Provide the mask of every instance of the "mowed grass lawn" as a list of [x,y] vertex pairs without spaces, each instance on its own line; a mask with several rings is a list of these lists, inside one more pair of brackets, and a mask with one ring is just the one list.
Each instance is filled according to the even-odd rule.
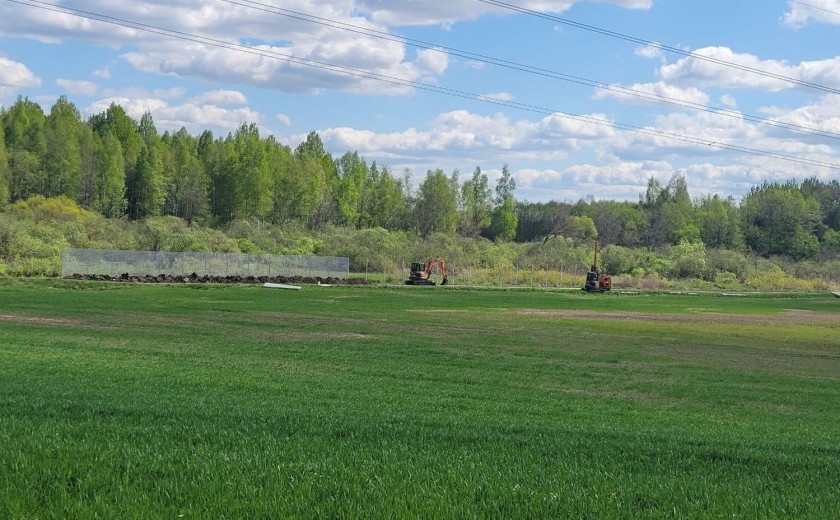
[[0,517],[7,518],[382,518],[533,518],[837,518],[840,513],[840,300],[827,295],[783,298],[650,294],[634,295],[429,288],[308,287],[300,291],[269,290],[260,287],[112,285],[87,282],[6,280],[0,283]]

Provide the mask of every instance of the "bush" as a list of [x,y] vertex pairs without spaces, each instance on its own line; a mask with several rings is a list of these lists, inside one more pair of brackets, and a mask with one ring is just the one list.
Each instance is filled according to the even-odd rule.
[[706,254],[706,268],[702,278],[715,281],[718,273],[729,273],[734,275],[738,281],[743,282],[747,277],[749,266],[749,261],[745,255],[736,251],[721,249],[709,249]]
[[701,242],[690,242],[684,241],[679,244],[671,248],[669,256],[670,264],[667,271],[669,276],[682,279],[697,278],[701,278],[706,269],[706,252],[705,245]]

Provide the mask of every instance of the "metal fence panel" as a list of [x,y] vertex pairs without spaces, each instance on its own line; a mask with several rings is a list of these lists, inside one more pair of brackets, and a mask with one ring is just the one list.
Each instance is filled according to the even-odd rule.
[[347,278],[349,273],[349,257],[311,256],[285,256],[195,252],[167,252],[82,249],[65,248],[61,256],[61,274],[65,277],[75,274],[88,275],[96,274],[109,275],[120,275],[126,273],[131,276],[158,275],[187,276],[194,273],[200,276],[298,276]]

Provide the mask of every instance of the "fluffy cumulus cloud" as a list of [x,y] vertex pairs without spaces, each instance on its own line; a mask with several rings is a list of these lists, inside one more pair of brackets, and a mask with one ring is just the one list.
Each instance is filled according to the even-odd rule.
[[613,98],[632,103],[660,103],[664,100],[671,100],[679,104],[696,106],[697,105],[707,105],[709,101],[708,95],[699,89],[692,87],[682,87],[661,81],[656,83],[635,84],[627,86],[617,85],[612,85],[607,88],[598,88],[594,95],[595,99]]
[[[692,53],[710,59],[705,59],[692,56],[684,57],[671,64],[663,65],[658,71],[658,75],[663,82],[680,86],[709,86],[731,88],[757,88],[774,92],[794,88],[797,84],[778,77],[783,77],[818,84],[840,84],[840,56],[824,60],[810,61],[793,64],[778,60],[761,59],[751,54],[737,53],[726,47],[718,46],[698,49]],[[718,62],[734,63],[742,69],[723,65]],[[769,74],[760,75],[745,69],[765,71]],[[716,64],[709,60],[718,60]]]
[[40,78],[35,75],[27,66],[22,63],[0,56],[0,86],[16,88],[40,86],[41,82]]
[[7,58],[0,56],[0,104],[10,101],[13,96],[22,88],[35,87],[41,85],[41,79],[37,76],[25,65]]
[[[55,0],[49,9],[0,2],[0,36],[33,38],[46,42],[82,41],[112,48],[131,48],[122,58],[141,71],[271,87],[291,92],[317,93],[327,89],[396,94],[412,93],[409,82],[431,80],[444,74],[449,66],[448,55],[439,51],[425,49],[412,54],[401,42],[378,37],[404,25],[450,24],[492,14],[503,16],[513,15],[515,11],[473,0],[453,0],[445,2],[386,2],[382,0],[266,0],[249,4],[224,0],[186,0],[174,3],[166,0],[144,0],[133,2],[114,0]],[[528,0],[516,4],[527,9],[555,13],[564,12],[580,0],[553,1]],[[649,9],[655,0],[599,0],[630,9]],[[85,12],[106,14],[113,24],[74,15]],[[180,38],[168,38],[158,32],[148,32],[145,26],[180,32]],[[384,77],[400,80],[404,85],[396,85],[376,79]],[[100,78],[108,70],[99,69]]]
[[243,105],[248,103],[246,96],[242,92],[231,90],[215,90],[198,95],[193,100],[195,103],[202,104],[233,105]]
[[[318,2],[311,0],[284,2],[268,0],[247,7],[238,2],[187,0],[175,3],[162,0],[123,2],[115,0],[63,0],[54,2],[59,12],[6,3],[0,4],[0,35],[33,38],[46,42],[82,41],[109,47],[131,47],[122,58],[141,71],[269,87],[291,92],[318,92],[325,89],[405,94],[412,89],[373,79],[385,77],[408,83],[443,74],[448,69],[448,56],[440,51],[426,50],[411,54],[401,42],[378,37],[372,32],[387,33],[390,26],[371,19],[365,8],[349,0]],[[136,25],[127,28],[124,23],[110,24],[72,15],[81,11],[106,14],[111,17],[179,32],[182,38],[168,38],[159,32],[151,33]],[[456,12],[459,18],[474,16],[462,6]],[[413,1],[388,5],[393,12]],[[312,18],[294,13],[313,13]]]
[[66,90],[69,94],[81,96],[91,96],[96,94],[97,90],[97,84],[88,81],[78,80],[71,80],[60,78],[56,80],[56,84]]
[[536,121],[522,120],[513,121],[507,116],[501,113],[489,116],[475,114],[463,109],[438,115],[428,129],[420,130],[413,128],[401,132],[381,133],[349,128],[335,128],[318,131],[323,140],[333,150],[357,150],[364,154],[400,159],[419,159],[432,154],[445,161],[447,156],[472,157],[479,159],[490,156],[503,158],[527,157],[544,159],[565,157],[571,150],[579,149],[583,143],[610,137],[614,132],[609,121],[602,115],[590,115],[583,119],[572,119],[559,114],[548,116]]
[[810,0],[807,2],[803,2],[788,0],[788,9],[784,14],[782,20],[785,25],[798,28],[806,25],[811,22],[822,23],[833,25],[840,25],[840,1],[836,0]]

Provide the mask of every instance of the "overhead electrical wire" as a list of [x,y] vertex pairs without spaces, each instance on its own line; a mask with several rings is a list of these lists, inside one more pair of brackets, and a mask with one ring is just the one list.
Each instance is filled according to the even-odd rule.
[[671,133],[659,130],[616,122],[612,122],[589,116],[566,113],[534,105],[504,100],[421,82],[413,81],[309,59],[301,58],[275,51],[254,48],[249,46],[183,32],[78,9],[55,5],[37,0],[5,0],[8,2],[53,12],[61,13],[123,27],[200,44],[222,48],[342,74],[394,84],[466,99],[474,100],[546,115],[550,115],[573,120],[691,144],[712,147],[762,157],[768,157],[795,163],[840,170],[840,164],[764,150],[757,149],[696,137]]
[[840,12],[827,9],[820,7],[804,2],[797,0],[788,0],[789,2],[797,4],[817,10],[825,12],[840,17]]
[[421,40],[406,37],[293,10],[269,5],[251,0],[218,0],[226,3],[337,29],[433,51],[469,59],[483,63],[581,85],[590,86],[595,88],[659,103],[693,109],[732,118],[817,136],[840,140],[840,133],[828,131],[749,114],[723,107],[713,106],[687,100],[683,100],[627,87],[612,84],[507,60],[465,50],[439,45]]
[[801,86],[833,94],[840,94],[840,89],[807,81],[792,77],[783,75],[710,56],[705,55],[618,32],[538,11],[525,8],[498,0],[476,0],[486,4],[548,20],[561,24],[619,39],[659,49],[684,56],[759,75]]

